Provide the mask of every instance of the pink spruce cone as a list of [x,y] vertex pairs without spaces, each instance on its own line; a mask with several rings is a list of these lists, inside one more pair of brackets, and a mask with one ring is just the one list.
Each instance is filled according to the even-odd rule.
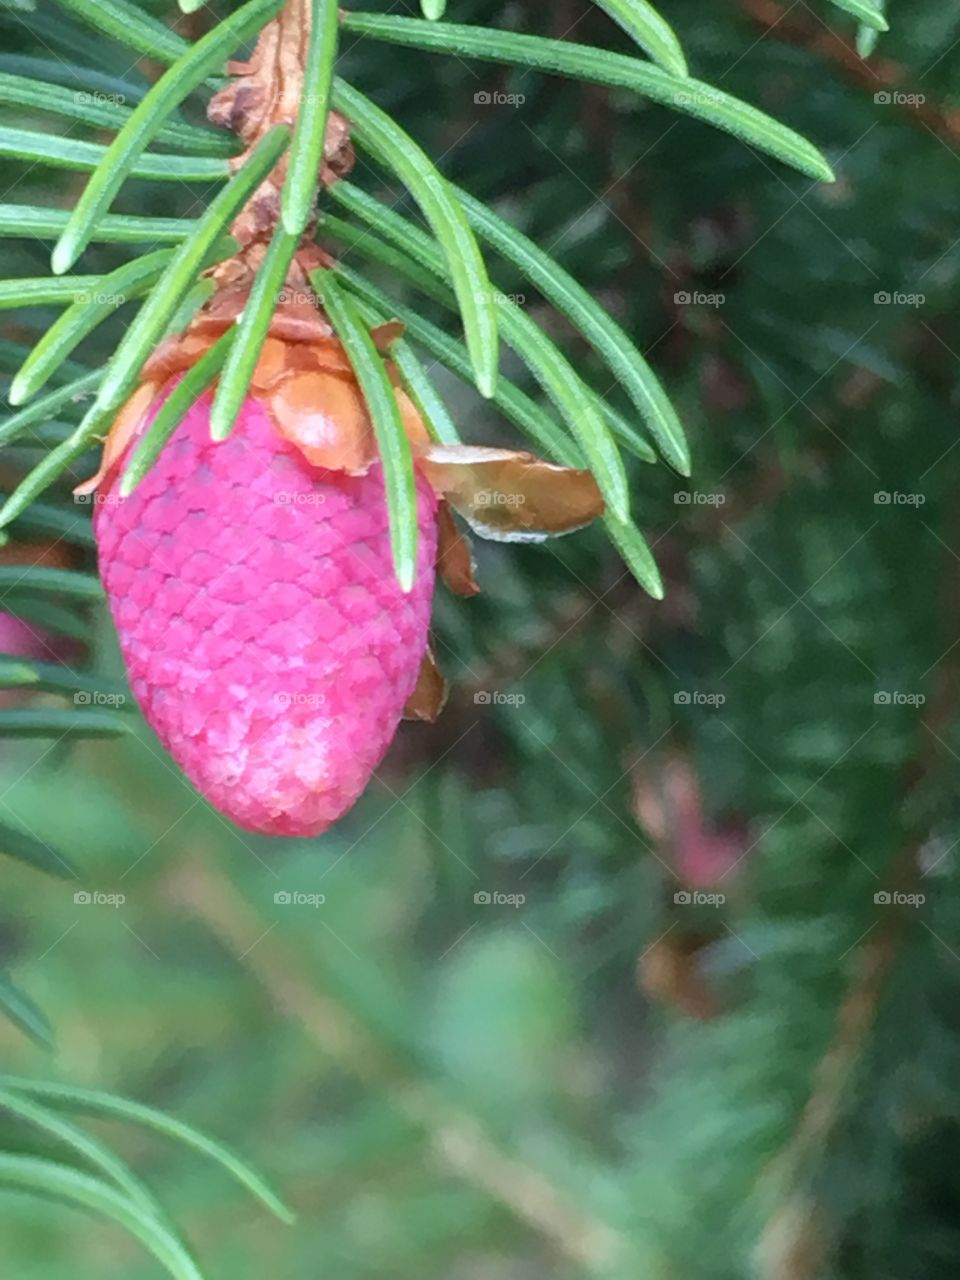
[[243,828],[277,836],[316,836],[351,808],[385,754],[414,687],[427,645],[437,539],[437,498],[421,475],[417,479],[420,538],[415,586],[405,596],[393,573],[381,467],[355,477],[313,466],[277,433],[259,400],[248,398],[231,438],[215,445],[209,437],[209,396],[192,408],[149,473],[129,498],[111,501],[109,475],[94,513],[100,568],[134,692],[147,719],[175,760],[208,801]]

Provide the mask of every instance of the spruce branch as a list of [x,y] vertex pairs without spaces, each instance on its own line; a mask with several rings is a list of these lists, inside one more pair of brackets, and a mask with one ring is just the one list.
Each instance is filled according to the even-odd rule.
[[311,278],[357,377],[371,416],[383,466],[391,537],[391,547],[395,571],[404,592],[412,591],[416,575],[418,538],[417,502],[413,459],[410,444],[388,373],[370,335],[352,301],[341,289],[333,272],[313,272]]
[[347,84],[339,80],[334,83],[333,101],[350,121],[356,138],[377,160],[395,173],[417,201],[432,229],[445,258],[442,276],[451,279],[459,306],[478,389],[484,397],[491,398],[495,390],[498,367],[497,309],[483,259],[460,203],[452,195],[445,180],[414,141],[373,103]]
[[[447,286],[457,299],[476,387],[489,397],[498,371],[498,322],[561,411],[606,494],[623,550],[629,505],[627,481],[615,440],[647,462],[651,451],[632,425],[574,374],[566,358],[521,309],[496,301],[476,241],[478,235],[522,270],[603,356],[671,465],[685,475],[691,466],[678,418],[652,371],[611,318],[548,255],[464,191],[451,188],[408,134],[354,87],[332,77],[338,28],[439,52],[493,59],[633,89],[680,111],[688,111],[817,177],[830,178],[829,168],[811,144],[757,110],[691,78],[671,29],[644,0],[604,0],[603,8],[661,63],[657,65],[583,45],[441,22],[436,7],[427,21],[352,13],[337,16],[328,0],[250,0],[193,45],[127,13],[129,6],[116,0],[94,11],[86,0],[70,0],[72,12],[170,67],[134,108],[113,112],[118,135],[104,151],[74,151],[72,164],[97,162],[95,171],[70,216],[22,209],[0,219],[0,234],[14,232],[18,216],[37,234],[60,234],[53,263],[63,273],[90,240],[182,240],[169,268],[153,286],[143,283],[144,305],[100,382],[94,408],[70,439],[63,439],[0,511],[0,521],[8,521],[88,447],[130,391],[164,327],[225,307],[233,296],[241,332],[218,376],[213,423],[214,435],[225,437],[235,421],[264,341],[285,310],[282,291],[305,289],[307,273],[330,266],[310,243],[310,220],[318,188],[329,187],[342,204],[352,189],[334,190],[352,164],[351,132],[380,164],[396,174],[420,204],[435,235],[440,259],[413,236],[421,257],[427,252],[430,296],[448,301]],[[127,175],[235,176],[198,222],[125,219],[106,211]],[[75,294],[36,282],[38,298],[68,297],[75,306],[39,347],[14,385],[16,398],[27,398],[53,370],[62,335],[78,338],[92,331],[113,308],[103,304],[79,308]],[[253,59],[227,67],[232,76],[210,103],[209,118],[238,135],[244,151],[230,158],[234,143],[172,119],[174,109],[222,66],[227,54],[259,31]],[[266,165],[254,192],[235,184],[271,125],[293,128],[290,155]],[[67,156],[55,140],[13,130],[8,148],[53,161]],[[515,420],[542,440],[552,434],[540,412],[508,390]],[[241,250],[204,280],[204,250],[229,231]],[[37,82],[29,77],[0,76],[0,99],[37,101]],[[192,156],[155,156],[146,149],[153,139],[168,141]],[[64,93],[51,87],[51,106],[70,115]],[[414,280],[404,238],[401,274]],[[352,215],[369,216],[354,193]],[[150,267],[131,265],[132,276],[147,275]],[[111,114],[96,106],[96,124]],[[302,311],[284,323],[306,323]],[[396,224],[384,213],[380,230]]]
[[[453,190],[481,237],[516,266],[580,332],[600,352],[644,418],[665,457],[682,475],[690,475],[690,452],[679,419],[654,372],[617,323],[559,263],[501,217],[458,187]],[[331,187],[332,198],[372,228],[382,228],[391,211],[345,179]]]
[[684,112],[722,129],[817,180],[832,182],[835,176],[826,160],[810,142],[764,113],[710,85],[689,78],[673,75],[637,59],[571,42],[497,31],[459,24],[425,22],[420,19],[350,12],[343,17],[343,29],[376,39],[433,52],[497,61],[632,90],[673,109]]
[[105,1092],[58,1083],[4,1074],[0,1079],[0,1088],[8,1095],[23,1095],[42,1101],[51,1108],[125,1121],[163,1136],[196,1152],[217,1165],[281,1221],[290,1224],[296,1219],[293,1212],[256,1171],[230,1148],[199,1130],[157,1109]]
[[[528,366],[567,423],[572,435],[576,438],[613,512],[623,521],[629,516],[629,499],[627,478],[615,439],[592,395],[570,363],[522,309],[502,296],[499,306],[501,328],[510,345]],[[444,283],[445,274],[441,254],[435,242],[409,220],[381,205],[375,217],[376,226],[392,243],[394,251],[391,257],[396,269],[418,287],[451,308],[455,305],[452,293]],[[354,242],[357,250],[371,255],[380,237],[370,231]],[[364,206],[366,215],[370,215],[370,206]],[[426,278],[419,269],[426,268]]]
[[162,22],[153,17],[140,6],[127,0],[59,0],[63,7],[96,30],[117,40],[140,53],[161,62],[176,62],[189,48],[188,44]]
[[[117,130],[131,118],[132,109],[117,101],[98,101],[93,93],[82,94],[70,89],[32,78],[0,72],[0,105],[28,108],[112,131]],[[236,141],[227,135],[175,121],[167,121],[154,136],[159,145],[190,153],[195,156],[231,157],[238,151]],[[79,145],[77,139],[71,139],[71,145]]]
[[876,32],[884,32],[890,29],[883,12],[882,4],[875,0],[831,0],[837,7],[852,15],[868,28]]
[[89,242],[95,225],[109,207],[124,181],[132,172],[139,157],[182,101],[203,82],[207,75],[281,7],[283,0],[247,0],[246,4],[223,21],[179,58],[144,97],[118,134],[78,201],[54,250],[52,261],[54,273],[60,274],[69,269]]
[[[41,1008],[0,969],[0,1011],[21,1031],[42,1048],[50,1049],[54,1042],[54,1033],[49,1021]],[[14,829],[9,839],[6,830],[0,832],[9,848],[16,848],[22,835]],[[25,862],[29,859],[20,855]]]

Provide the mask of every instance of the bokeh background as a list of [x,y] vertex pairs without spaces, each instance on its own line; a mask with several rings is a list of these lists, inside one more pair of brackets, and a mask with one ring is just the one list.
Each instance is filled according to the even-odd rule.
[[[60,884],[5,861],[0,882],[0,963],[50,1017],[58,1045],[51,1056],[0,1020],[0,1058],[6,1070],[114,1089],[201,1124],[255,1160],[301,1214],[296,1228],[283,1228],[192,1155],[122,1129],[94,1125],[156,1186],[213,1277],[648,1280],[932,1280],[957,1274],[960,915],[956,899],[958,720],[957,314],[960,7],[932,0],[890,4],[891,29],[865,64],[850,50],[856,24],[824,0],[661,1],[698,75],[786,120],[824,149],[839,172],[835,186],[816,186],[707,127],[618,91],[348,40],[349,74],[404,123],[454,180],[493,205],[565,263],[637,338],[682,411],[696,458],[691,482],[637,464],[634,503],[666,577],[666,601],[649,601],[598,530],[539,547],[476,547],[483,595],[467,602],[438,594],[435,644],[453,694],[436,726],[404,725],[377,779],[349,817],[318,841],[269,841],[236,832],[198,799],[144,727],[120,742],[4,744],[0,758],[0,805],[74,861],[81,879]],[[147,1280],[160,1272],[119,1230],[52,1207],[0,1198],[0,1273],[24,1280]],[[99,68],[98,91],[136,94],[155,72],[42,0],[3,6],[1,73],[40,53]],[[450,0],[447,17],[630,48],[621,32],[587,1]],[[76,195],[76,179],[7,162],[8,200],[64,204]],[[511,439],[487,404],[441,373],[437,376],[467,440]],[[130,183],[116,208],[155,214],[194,213],[205,191]],[[93,611],[78,637],[99,671],[123,679],[109,620]],[[8,374],[53,312],[33,310],[8,321],[0,357]],[[566,329],[526,284],[500,262],[494,277],[562,342]],[[46,270],[42,243],[0,240],[0,268],[16,277]],[[91,249],[91,272],[122,262],[125,249]],[[86,344],[88,365],[112,350],[117,328]],[[579,368],[608,387],[590,352],[569,342]],[[354,180],[384,196],[391,188],[360,164]],[[150,5],[188,34],[205,24]],[[119,905],[76,902],[76,893],[123,895]],[[8,449],[4,478],[37,451]],[[0,1121],[5,1146],[30,1141]]]

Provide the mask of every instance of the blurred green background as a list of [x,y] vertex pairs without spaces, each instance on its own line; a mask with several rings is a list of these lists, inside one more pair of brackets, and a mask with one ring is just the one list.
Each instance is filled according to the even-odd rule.
[[[404,725],[376,781],[347,819],[318,841],[270,841],[237,833],[197,798],[148,732],[114,743],[3,745],[0,805],[75,861],[81,881],[57,884],[10,862],[1,868],[0,963],[46,1011],[58,1036],[53,1058],[0,1021],[2,1060],[10,1071],[117,1090],[202,1125],[254,1159],[300,1213],[297,1227],[283,1228],[193,1155],[117,1127],[96,1126],[158,1190],[214,1278],[521,1280],[597,1276],[618,1280],[899,1280],[955,1276],[958,1257],[958,829],[957,432],[960,5],[890,3],[891,31],[864,65],[848,49],[857,25],[829,4],[661,2],[699,76],[781,117],[823,147],[839,173],[834,187],[816,186],[707,127],[618,92],[373,44],[348,47],[349,75],[390,109],[457,182],[495,206],[571,269],[638,339],[681,409],[695,449],[692,481],[636,466],[634,504],[666,577],[666,601],[646,599],[598,530],[536,548],[477,546],[482,596],[466,602],[438,593],[436,651],[454,692],[436,726]],[[161,1274],[117,1229],[29,1201],[0,1199],[0,1273],[24,1280]],[[45,50],[136,88],[153,71],[42,0],[35,12],[5,11],[0,71]],[[450,0],[447,16],[629,49],[626,37],[585,0],[550,5]],[[438,379],[470,442],[511,438],[489,406],[443,375]],[[52,171],[7,164],[8,199],[63,204],[77,189]],[[131,182],[117,210],[186,215],[205,192]],[[41,273],[47,246],[0,240],[0,265],[9,276]],[[501,263],[494,277],[562,341],[565,326]],[[108,618],[91,618],[90,651],[99,671],[122,675]],[[6,326],[5,369],[54,313],[36,310]],[[124,260],[122,246],[89,251],[92,272]],[[568,344],[579,368],[608,387],[587,349]],[[102,331],[83,352],[94,365],[115,339]],[[361,163],[353,180],[382,195],[390,191]],[[77,891],[124,896],[120,905],[75,902]],[[0,1124],[4,1145],[30,1145],[18,1128]],[[205,25],[152,6],[188,33]],[[523,98],[517,106],[484,103],[494,91]]]

